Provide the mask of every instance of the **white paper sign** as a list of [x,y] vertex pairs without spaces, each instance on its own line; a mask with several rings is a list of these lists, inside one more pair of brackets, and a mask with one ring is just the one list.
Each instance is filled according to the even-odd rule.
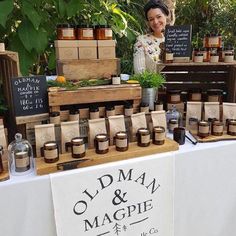
[[51,179],[54,210],[57,232],[57,236],[101,236],[105,235],[114,236],[152,236],[173,236],[173,194],[174,190],[173,185],[174,180],[173,169],[174,161],[173,154],[162,154],[160,155],[152,156],[104,165],[51,175]]

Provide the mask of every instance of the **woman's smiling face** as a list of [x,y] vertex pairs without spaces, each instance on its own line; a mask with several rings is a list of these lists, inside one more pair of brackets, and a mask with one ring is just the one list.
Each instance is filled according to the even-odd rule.
[[166,25],[166,15],[158,8],[151,8],[147,13],[147,17],[148,23],[150,27],[153,31],[155,36],[161,36],[161,34],[164,30]]

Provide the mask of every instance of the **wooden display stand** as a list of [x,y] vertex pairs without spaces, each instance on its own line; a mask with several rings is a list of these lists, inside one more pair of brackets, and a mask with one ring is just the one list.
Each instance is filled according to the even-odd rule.
[[200,143],[214,142],[221,141],[236,140],[236,136],[228,135],[227,132],[223,132],[225,133],[221,136],[219,136],[209,135],[208,137],[204,138],[199,137],[196,133],[190,132],[195,139]]
[[102,78],[108,76],[115,75],[119,75],[120,73],[120,60],[116,58],[117,59],[91,59],[69,60],[58,60],[57,63],[57,74],[65,76],[66,79],[71,80],[82,80],[95,79]]
[[156,145],[152,144],[148,147],[140,147],[135,143],[129,143],[129,150],[125,152],[119,152],[115,150],[115,146],[109,147],[109,152],[106,154],[96,154],[94,149],[86,150],[86,157],[79,159],[72,158],[70,153],[60,155],[60,160],[56,163],[49,164],[45,163],[42,157],[36,159],[36,173],[39,175],[47,174],[56,172],[61,171],[58,167],[63,163],[77,161],[75,164],[71,164],[71,168],[80,168],[107,163],[121,160],[125,160],[138,157],[171,151],[175,151],[179,149],[179,145],[174,141],[170,139],[166,139],[165,144],[163,145]]
[[202,63],[192,63],[194,62],[186,63],[180,63],[158,64],[157,67],[157,71],[161,71],[161,73],[165,75],[166,79],[165,87],[166,85],[167,89],[179,89],[183,91],[187,91],[189,89],[197,88],[201,88],[204,94],[209,89],[222,89],[225,95],[224,97],[224,101],[231,102],[236,102],[236,63],[235,61],[232,63],[226,63],[222,62],[214,63],[210,63],[206,62]]
[[79,88],[79,89],[72,91],[65,91],[49,92],[48,95],[49,106],[51,111],[60,111],[60,106],[66,105],[83,104],[102,102],[121,101],[128,100],[132,100],[134,108],[136,108],[139,106],[141,99],[141,89],[140,85],[134,84],[136,85],[125,84],[123,85],[115,85],[99,86]]

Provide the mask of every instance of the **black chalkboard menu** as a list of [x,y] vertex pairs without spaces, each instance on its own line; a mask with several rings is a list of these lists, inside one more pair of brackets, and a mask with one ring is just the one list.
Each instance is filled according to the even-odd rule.
[[20,77],[12,78],[11,80],[12,90],[13,104],[14,108],[15,116],[24,116],[40,114],[49,112],[48,111],[47,85],[46,78],[45,76],[30,76],[26,77]]
[[165,47],[174,53],[174,58],[190,58],[191,56],[191,45],[192,29],[192,25],[182,25],[180,26],[166,26],[165,33]]

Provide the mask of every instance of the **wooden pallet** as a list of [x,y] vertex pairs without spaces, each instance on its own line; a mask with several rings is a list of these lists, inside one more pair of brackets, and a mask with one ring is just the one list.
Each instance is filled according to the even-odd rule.
[[116,59],[91,59],[69,60],[58,60],[57,63],[57,74],[60,75],[64,75],[66,79],[71,80],[80,80],[95,79],[109,76],[114,75],[119,75],[120,73],[120,61],[117,57]]
[[[56,163],[49,164],[45,163],[42,157],[36,159],[36,174],[41,175],[62,171],[57,169],[58,164],[64,163],[64,167],[65,168],[69,166],[73,168],[79,168],[97,165],[121,160],[125,160],[144,156],[154,154],[178,150],[179,146],[176,142],[170,139],[166,139],[165,144],[163,145],[156,145],[152,144],[148,147],[140,147],[135,143],[129,143],[129,150],[125,152],[120,152],[116,151],[114,146],[109,147],[109,152],[103,155],[99,154],[96,154],[94,149],[86,150],[86,157],[79,159],[75,159],[71,157],[71,153],[64,154],[60,155],[60,160]],[[68,161],[72,165],[65,165]],[[72,161],[77,161],[77,163],[73,163]]]
[[222,89],[224,92],[224,101],[231,102],[236,102],[236,60],[232,63],[226,63],[222,62],[216,63],[206,63],[208,62],[200,63],[192,63],[194,62],[186,63],[157,64],[157,70],[164,74],[166,78],[165,86],[169,89],[179,89],[183,91],[186,91],[193,88],[201,88],[204,95],[208,89]]
[[[97,86],[80,88],[76,90],[70,91],[58,91],[48,92],[48,99],[51,112],[52,111],[60,111],[61,106],[69,105],[86,104],[90,104],[102,102],[110,102],[132,100],[133,105],[136,109],[139,105],[141,100],[141,87],[138,85],[123,84],[121,85],[115,85]],[[88,109],[84,112],[88,113]],[[86,118],[85,116],[80,118]]]

